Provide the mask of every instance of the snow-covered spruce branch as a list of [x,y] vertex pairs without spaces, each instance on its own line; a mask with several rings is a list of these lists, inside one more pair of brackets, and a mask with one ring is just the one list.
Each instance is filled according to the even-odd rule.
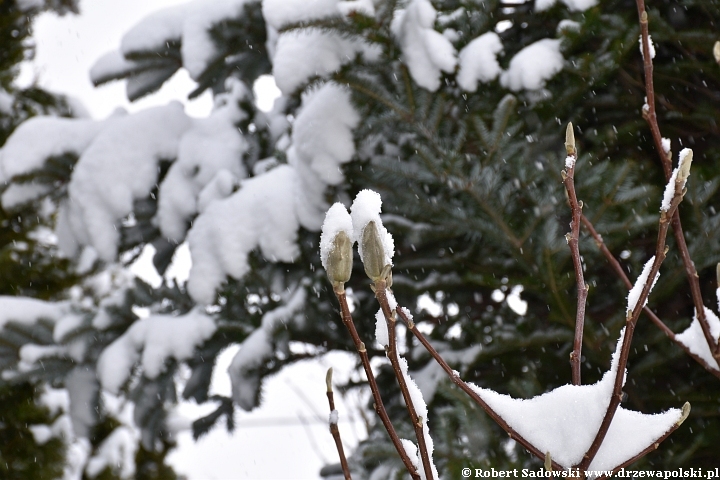
[[329,368],[326,375],[326,392],[330,411],[329,418],[329,428],[335,442],[340,460],[341,466],[345,480],[351,480],[351,476],[347,460],[345,455],[341,437],[338,426],[338,420],[339,414],[335,407],[334,396],[332,385],[332,368]]
[[[672,167],[670,140],[662,137],[656,113],[653,73],[653,64],[654,50],[649,33],[649,20],[644,0],[636,0],[641,32],[641,48],[645,78],[646,102],[642,110],[643,116],[650,128],[666,179],[670,180]],[[682,259],[696,312],[697,320],[714,360],[720,365],[720,335],[712,336],[712,329],[705,313],[705,308],[699,283],[699,276],[688,249],[679,215],[675,213],[672,218],[673,233]]]
[[570,248],[577,285],[577,304],[575,330],[573,345],[573,349],[570,356],[570,360],[572,371],[572,381],[574,385],[581,385],[581,367],[582,345],[585,317],[586,302],[589,288],[584,279],[583,268],[579,250],[579,240],[580,218],[582,214],[582,202],[578,202],[574,182],[574,176],[577,157],[577,152],[572,123],[569,123],[566,130],[566,140],[565,145],[567,155],[565,165],[565,169],[561,171],[562,176],[571,209],[572,219],[570,225],[572,231],[565,236]]

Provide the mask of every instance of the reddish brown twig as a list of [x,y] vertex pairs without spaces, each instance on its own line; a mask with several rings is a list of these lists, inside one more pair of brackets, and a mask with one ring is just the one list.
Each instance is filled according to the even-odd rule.
[[[666,180],[670,178],[672,167],[672,162],[669,152],[666,152],[662,144],[662,137],[656,115],[652,57],[650,53],[648,16],[645,7],[645,0],[636,0],[641,32],[644,72],[645,76],[646,98],[647,108],[643,108],[643,115],[650,128],[655,146],[660,156]],[[673,233],[683,262],[698,320],[711,352],[716,359],[720,360],[720,339],[713,339],[709,324],[705,315],[704,306],[697,271],[689,253],[678,212],[673,215],[672,221]]]
[[429,455],[425,439],[425,434],[423,430],[423,420],[418,415],[413,401],[408,389],[407,383],[400,366],[397,348],[395,325],[395,316],[389,305],[387,297],[387,284],[386,280],[382,279],[374,283],[375,294],[384,316],[387,323],[388,331],[388,344],[386,351],[396,377],[414,429],[418,443],[418,447],[426,479],[430,480],[434,478]]
[[586,302],[589,286],[585,283],[579,249],[579,234],[582,205],[577,199],[574,183],[574,176],[577,154],[572,123],[568,123],[566,134],[566,147],[567,153],[566,168],[561,172],[571,210],[571,231],[566,237],[571,253],[577,286],[577,306],[573,349],[570,355],[570,359],[572,375],[572,384],[581,385],[581,364],[582,344],[585,318]]
[[367,377],[373,397],[375,409],[389,435],[391,440],[397,451],[403,463],[413,479],[419,480],[420,477],[405,450],[391,422],[383,404],[379,389],[372,370],[367,352],[364,344],[359,337],[352,318],[347,301],[346,294],[344,289],[334,289],[341,308],[341,317],[353,340],[359,355]]
[[[342,442],[337,422],[337,414],[334,402],[334,394],[332,388],[332,368],[329,368],[326,377],[327,395],[331,416],[329,423],[329,428],[335,442],[345,480],[352,480],[352,479],[347,461],[344,451]],[[333,412],[335,412],[335,417],[333,422]]]
[[624,378],[624,373],[627,365],[632,339],[639,315],[646,303],[648,296],[661,265],[667,255],[667,247],[665,242],[671,219],[683,197],[684,192],[681,185],[676,182],[674,195],[667,211],[661,211],[659,223],[659,229],[656,244],[655,258],[640,295],[631,313],[628,315],[612,393],[609,405],[600,427],[590,447],[584,456],[582,461],[576,466],[582,470],[586,470],[594,458],[603,442],[622,399],[622,389]]
[[[546,452],[542,452],[518,433],[499,415],[465,382],[459,377],[458,373],[452,369],[417,328],[413,320],[408,317],[401,307],[398,306],[395,311],[400,317],[409,329],[446,373],[450,380],[454,383],[472,399],[508,434],[510,438],[516,441],[532,454],[543,461],[546,459]],[[553,469],[558,470],[563,470],[562,466],[553,460],[551,463]]]
[[[702,358],[694,353],[684,344],[676,339],[676,335],[649,307],[645,306],[643,310],[650,320],[674,343],[681,348],[692,358],[710,373],[720,379],[720,370],[714,368]],[[605,244],[600,234],[598,234],[590,220],[583,214],[581,218],[583,224],[594,239],[597,246],[606,258],[619,277],[628,289],[632,289],[632,284],[618,261],[612,254]]]

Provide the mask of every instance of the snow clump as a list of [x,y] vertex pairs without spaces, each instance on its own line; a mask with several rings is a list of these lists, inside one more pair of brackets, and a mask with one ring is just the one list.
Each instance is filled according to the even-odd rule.
[[412,0],[405,9],[397,11],[391,25],[391,29],[402,50],[403,59],[407,66],[414,81],[421,87],[431,91],[436,91],[440,86],[440,78],[441,72],[451,73],[455,69],[457,62],[455,49],[450,41],[434,29],[437,12],[428,0]]
[[502,71],[497,59],[497,55],[503,52],[503,46],[500,37],[494,32],[487,32],[468,43],[460,52],[458,56],[460,68],[456,78],[459,86],[464,90],[471,92],[476,92],[478,81],[486,83],[496,79]]
[[511,59],[508,70],[503,73],[500,78],[501,85],[513,91],[542,89],[547,81],[563,69],[564,59],[560,51],[561,40],[545,38],[529,45],[522,49]]

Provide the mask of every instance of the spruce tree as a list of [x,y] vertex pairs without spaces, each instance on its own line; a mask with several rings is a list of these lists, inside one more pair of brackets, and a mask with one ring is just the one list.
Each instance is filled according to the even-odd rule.
[[[143,449],[168,448],[172,433],[165,423],[166,407],[181,398],[217,404],[217,410],[192,424],[196,438],[221,420],[232,430],[234,407],[250,410],[259,404],[262,380],[287,365],[330,350],[356,350],[341,320],[319,256],[319,226],[324,210],[336,199],[348,206],[357,193],[368,188],[381,193],[385,225],[395,238],[392,290],[399,304],[415,310],[419,296],[428,295],[439,307],[437,312],[414,310],[414,318],[434,346],[466,381],[518,398],[531,398],[570,382],[577,286],[566,234],[571,218],[561,172],[566,166],[563,144],[566,123],[574,123],[578,154],[573,183],[587,220],[578,238],[585,280],[589,287],[580,371],[583,385],[601,380],[626,318],[627,287],[599,248],[605,246],[632,282],[655,251],[659,204],[666,179],[660,151],[643,116],[646,82],[635,1],[409,1],[316,3],[265,1],[232,2],[206,12],[201,1],[144,20],[124,37],[120,50],[101,58],[91,74],[96,84],[126,78],[130,99],[153,93],[179,68],[186,68],[198,86],[191,96],[212,88],[217,108],[206,124],[187,121],[173,107],[93,124],[104,142],[155,115],[172,147],[153,150],[146,160],[152,171],[132,184],[114,171],[130,202],[105,208],[77,201],[106,197],[89,190],[80,173],[101,162],[92,145],[72,150],[57,189],[57,158],[17,175],[10,184],[50,185],[33,202],[48,198],[58,206],[57,227],[68,249],[99,272],[125,267],[150,243],[155,249],[155,267],[163,274],[179,244],[187,240],[194,261],[188,284],[153,288],[138,281],[128,282],[113,300],[85,306],[85,322],[60,342],[80,341],[90,346],[82,362],[98,372],[99,385],[133,401]],[[681,148],[692,147],[695,161],[679,215],[699,288],[680,254],[685,248],[670,234],[668,257],[648,302],[666,329],[641,316],[632,345],[622,406],[649,414],[692,403],[690,418],[658,450],[633,464],[638,468],[714,467],[719,370],[699,362],[669,338],[689,327],[698,294],[713,306],[720,247],[714,234],[718,227],[716,111],[719,68],[712,52],[720,7],[717,1],[665,0],[646,5],[655,53],[653,60],[658,123],[675,159]],[[424,378],[437,467],[447,477],[459,477],[461,468],[541,467],[542,461],[524,450],[438,371],[431,358],[406,329],[404,334],[411,374]],[[165,352],[162,371],[142,356],[153,340],[139,333],[170,318],[215,326],[197,337],[193,353]],[[379,421],[349,461],[354,472],[389,476],[403,465]],[[352,294],[356,327],[370,357],[385,358],[386,351],[373,341],[377,308],[358,260],[346,285]],[[389,417],[402,438],[414,435],[390,367],[382,365],[377,379]],[[209,396],[210,379],[218,353],[234,342],[242,346],[231,367],[233,397]],[[258,76],[272,72],[283,94],[270,113],[257,110],[251,87]],[[122,350],[135,359],[126,370],[105,371],[103,358]],[[182,363],[190,366],[191,376],[178,392],[174,378]],[[293,350],[291,340],[312,345],[314,354]],[[524,313],[512,305],[519,296],[528,304]],[[151,317],[138,319],[137,307],[149,308]]]

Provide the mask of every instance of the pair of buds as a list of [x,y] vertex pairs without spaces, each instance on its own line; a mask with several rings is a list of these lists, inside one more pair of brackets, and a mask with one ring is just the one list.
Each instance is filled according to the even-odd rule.
[[[359,240],[360,246],[359,250],[366,275],[375,283],[381,280],[386,280],[389,287],[391,283],[390,265],[385,263],[386,255],[378,227],[375,221],[370,221],[363,229]],[[328,254],[325,267],[329,279],[335,289],[342,289],[351,276],[353,261],[353,242],[345,231],[340,230],[334,237],[331,248]]]

